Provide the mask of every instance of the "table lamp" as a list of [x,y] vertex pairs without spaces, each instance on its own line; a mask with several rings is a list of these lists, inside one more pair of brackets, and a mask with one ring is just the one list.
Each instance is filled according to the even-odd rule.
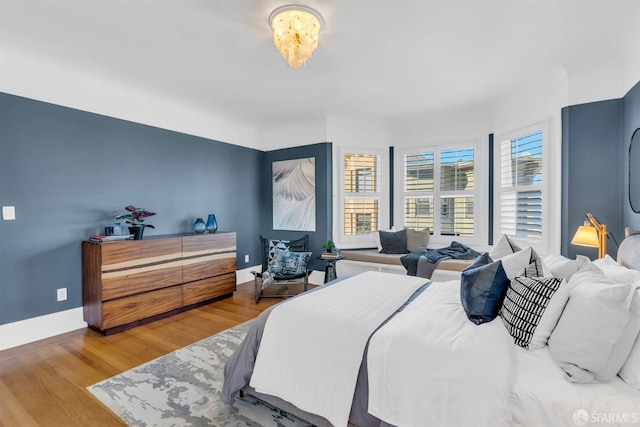
[[592,247],[597,247],[599,250],[598,257],[603,259],[606,254],[606,240],[608,232],[607,232],[605,224],[601,224],[591,213],[587,213],[584,225],[579,226],[571,242],[572,244],[581,246]]

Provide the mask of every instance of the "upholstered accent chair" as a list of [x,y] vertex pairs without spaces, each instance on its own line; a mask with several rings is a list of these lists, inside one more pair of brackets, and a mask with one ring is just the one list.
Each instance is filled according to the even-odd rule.
[[[259,302],[260,298],[269,297],[285,298],[295,295],[284,291],[289,290],[289,286],[295,285],[302,286],[303,291],[307,291],[309,276],[311,272],[307,267],[308,261],[313,253],[307,251],[309,235],[305,235],[301,238],[294,240],[272,240],[260,234],[262,263],[260,272],[254,271],[250,272],[254,275],[255,297],[255,303]],[[270,287],[277,287],[280,292],[274,293],[263,291]]]

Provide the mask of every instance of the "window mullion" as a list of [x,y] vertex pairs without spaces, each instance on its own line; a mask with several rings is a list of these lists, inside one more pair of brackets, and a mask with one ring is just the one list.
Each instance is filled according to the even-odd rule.
[[434,188],[433,195],[434,219],[433,217],[434,224],[434,228],[433,232],[435,236],[441,236],[441,209],[442,209],[440,200],[441,190],[440,191],[441,183],[441,174],[440,147],[434,150]]

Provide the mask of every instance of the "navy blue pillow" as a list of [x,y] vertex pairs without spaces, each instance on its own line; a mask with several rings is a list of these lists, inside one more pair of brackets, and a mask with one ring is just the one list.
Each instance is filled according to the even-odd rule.
[[392,254],[405,254],[409,252],[407,246],[407,228],[399,231],[393,232],[379,231],[380,240],[382,248],[381,253]]
[[492,321],[498,314],[510,282],[500,261],[493,262],[487,252],[480,256],[468,267],[462,272],[461,285],[461,302],[469,320],[478,325],[483,323]]

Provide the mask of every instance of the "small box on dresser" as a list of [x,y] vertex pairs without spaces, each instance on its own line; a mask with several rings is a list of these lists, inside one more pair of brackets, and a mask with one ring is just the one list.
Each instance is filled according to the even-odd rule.
[[196,235],[190,234],[156,236],[143,240],[131,240],[103,243],[84,241],[82,245],[83,267],[83,307],[85,320],[91,328],[105,334],[117,332],[160,317],[165,317],[224,296],[229,296],[236,290],[236,235],[233,231],[222,233]]

